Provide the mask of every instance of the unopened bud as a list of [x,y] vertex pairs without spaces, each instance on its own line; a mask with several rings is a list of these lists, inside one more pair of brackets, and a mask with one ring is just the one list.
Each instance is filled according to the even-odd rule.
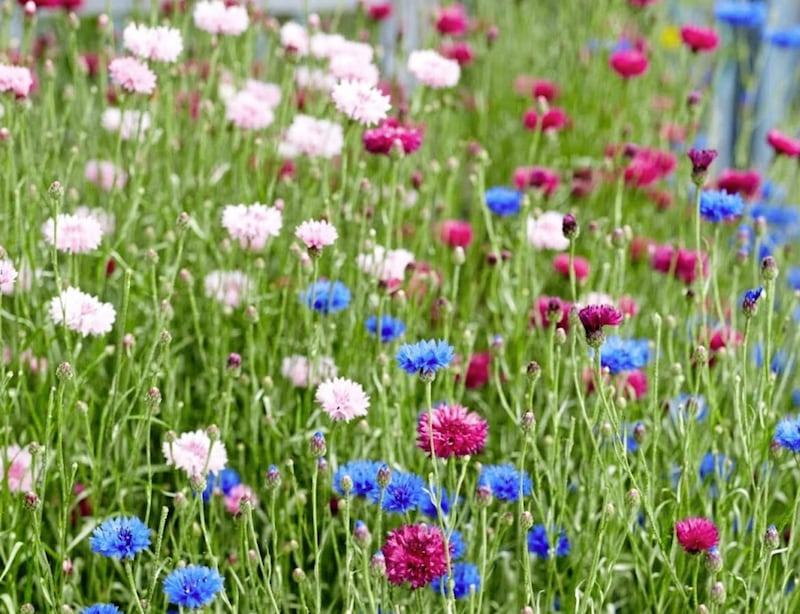
[[366,524],[362,520],[357,520],[354,527],[353,538],[356,544],[361,547],[364,548],[368,547],[371,541],[371,534]]
[[723,562],[721,554],[717,548],[713,548],[706,552],[705,562],[705,566],[708,572],[714,574],[718,573],[723,568]]
[[726,591],[724,586],[721,582],[717,582],[712,585],[711,591],[711,595],[710,599],[713,604],[717,605],[721,605],[725,602],[726,598]]
[[23,505],[25,510],[30,511],[36,511],[41,505],[41,501],[39,497],[36,493],[30,491],[25,493],[23,501]]
[[377,483],[380,488],[386,488],[391,482],[392,475],[391,474],[391,469],[384,463],[378,470],[376,478]]
[[778,548],[780,541],[780,537],[778,531],[774,525],[770,525],[767,529],[765,535],[765,544],[768,550],[774,550]]
[[762,260],[761,267],[761,274],[762,278],[766,281],[771,281],[777,278],[779,271],[775,259],[771,256],[767,256]]
[[327,450],[327,446],[324,434],[318,431],[312,437],[310,441],[310,449],[312,456],[319,458],[325,456]]

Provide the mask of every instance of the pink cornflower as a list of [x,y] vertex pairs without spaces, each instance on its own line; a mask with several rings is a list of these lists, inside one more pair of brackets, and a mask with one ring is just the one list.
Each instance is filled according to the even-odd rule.
[[456,36],[462,35],[466,33],[468,26],[468,20],[466,8],[463,4],[458,3],[447,6],[440,7],[436,16],[436,29],[441,34]]
[[124,188],[127,182],[127,174],[121,169],[115,166],[112,161],[102,160],[90,160],[86,163],[85,170],[85,178],[105,191],[110,191],[115,188],[120,189]]
[[518,167],[514,172],[513,180],[516,187],[520,190],[531,188],[541,190],[545,197],[549,197],[558,189],[560,182],[559,175],[555,172],[544,167],[534,166],[529,167]]
[[7,479],[8,487],[10,492],[27,492],[32,489],[34,473],[33,460],[32,456],[28,450],[17,445],[10,445],[0,451],[0,489],[1,491]]
[[398,143],[405,155],[410,154],[418,150],[422,143],[423,133],[422,129],[409,125],[404,125],[396,118],[391,117],[383,120],[376,128],[365,130],[363,137],[363,142],[366,150],[371,153],[376,154],[389,155],[394,145]]
[[535,248],[541,250],[555,250],[559,251],[567,249],[571,242],[564,236],[562,228],[563,222],[563,214],[556,211],[545,211],[537,218],[529,217],[527,223],[527,234],[528,242]]
[[609,61],[610,65],[615,72],[625,79],[642,75],[647,71],[649,63],[647,57],[640,51],[636,49],[619,50],[611,54]]
[[706,52],[713,51],[717,46],[720,38],[714,29],[691,25],[685,25],[680,30],[680,35],[683,42],[694,54],[701,51]]
[[282,25],[279,33],[281,44],[285,49],[294,53],[300,56],[304,56],[308,54],[310,44],[307,30],[299,24],[290,20]]
[[100,244],[103,233],[99,222],[95,216],[86,215],[59,214],[56,219],[50,218],[42,225],[42,231],[48,244],[55,246],[57,250],[74,254],[84,254],[94,251]]
[[308,220],[301,223],[296,229],[295,236],[301,240],[309,250],[320,252],[324,247],[332,245],[337,240],[338,236],[336,228],[331,224],[324,220]]
[[[575,256],[572,262],[572,266],[575,276],[578,281],[584,281],[588,278],[590,271],[590,264],[588,260],[579,256]],[[568,279],[570,275],[570,255],[566,253],[560,253],[553,258],[553,270]]]
[[599,347],[603,342],[605,338],[603,330],[603,326],[617,326],[623,322],[623,315],[613,307],[609,305],[598,305],[594,304],[583,308],[579,312],[579,318],[584,328],[587,341],[592,347]]
[[303,65],[295,67],[294,75],[294,79],[298,88],[327,92],[331,91],[338,81],[334,76],[323,70],[318,68],[313,68]]
[[757,194],[761,179],[758,171],[754,170],[745,170],[727,169],[721,173],[717,180],[718,189],[732,194],[737,193],[748,199],[753,198]]
[[146,112],[142,112],[135,110],[127,110],[123,111],[115,107],[109,107],[103,111],[101,122],[102,126],[107,130],[111,132],[119,132],[121,140],[128,141],[138,137],[140,141],[144,141],[146,137],[145,133],[150,128],[151,122],[150,114]]
[[219,473],[227,464],[228,459],[225,445],[221,440],[213,441],[205,431],[199,429],[193,432],[183,433],[172,442],[163,442],[162,451],[168,465],[173,465],[177,468],[185,471],[190,478],[199,474],[204,476],[210,473]]
[[465,248],[469,246],[473,239],[473,231],[469,222],[464,220],[446,220],[441,223],[439,231],[439,237],[442,243],[451,247],[460,247]]
[[569,315],[571,304],[569,301],[565,301],[557,297],[551,297],[544,295],[537,300],[536,304],[530,311],[529,319],[531,327],[542,327],[547,328],[552,324],[565,331],[569,331]]
[[253,285],[249,277],[240,271],[221,271],[215,270],[206,275],[204,282],[206,296],[214,299],[226,306],[234,308],[238,307],[244,298],[250,291]]
[[447,572],[447,563],[444,538],[439,527],[420,524],[418,525],[403,525],[391,531],[387,535],[385,544],[381,550],[385,560],[387,580],[392,584],[397,585],[408,583],[412,589],[422,588]]
[[365,61],[361,56],[345,53],[339,53],[331,58],[329,65],[329,71],[332,76],[339,80],[349,80],[361,82],[371,86],[376,86],[379,81],[379,72],[377,67],[370,61]]
[[433,50],[415,50],[409,54],[407,67],[410,73],[426,86],[436,89],[456,86],[460,78],[460,66],[456,61],[448,59]]
[[343,130],[341,125],[322,119],[317,119],[307,115],[297,114],[286,132],[278,150],[280,155],[285,158],[292,158],[302,155],[330,159],[340,154],[344,144]]
[[440,44],[439,49],[439,53],[444,57],[455,61],[461,66],[465,66],[471,63],[475,57],[475,53],[469,43],[465,41],[452,41],[454,42],[445,41]]
[[[654,247],[651,257],[651,265],[654,270],[667,274],[673,273],[676,278],[680,279],[688,285],[694,282],[697,277],[697,251],[681,248],[675,249],[670,244]],[[701,251],[702,271],[702,276],[706,278],[709,272],[707,253]]]
[[368,17],[374,21],[381,21],[391,16],[393,9],[392,1],[374,0],[366,0],[362,3]]
[[371,126],[386,118],[388,111],[391,107],[389,96],[384,95],[378,89],[360,81],[343,80],[336,85],[330,95],[336,108],[353,120],[365,126]]
[[431,429],[434,453],[437,458],[447,458],[453,456],[461,457],[478,453],[482,451],[485,445],[488,434],[488,423],[476,413],[470,412],[467,408],[457,404],[449,405],[441,404],[428,412],[424,411],[418,416],[417,437],[417,446],[431,456]]
[[128,92],[146,94],[152,94],[156,85],[156,75],[147,65],[132,57],[120,57],[113,60],[109,63],[108,68],[112,82],[118,85]]
[[776,129],[771,129],[767,135],[767,142],[772,147],[776,154],[796,158],[800,157],[800,140],[794,139],[784,134]]
[[33,86],[33,78],[29,68],[23,67],[0,64],[0,93],[5,92],[12,92],[17,98],[24,98],[28,96]]
[[338,378],[327,380],[318,386],[314,399],[321,405],[324,412],[334,421],[349,421],[357,417],[366,416],[369,405],[369,398],[360,384],[344,378]]
[[250,93],[269,107],[274,110],[279,104],[282,98],[281,90],[279,85],[273,83],[265,82],[253,79],[247,79],[243,90]]
[[559,107],[553,107],[546,112],[542,117],[541,122],[541,130],[545,132],[556,132],[566,127],[569,123],[569,117],[565,111]]
[[0,259],[0,294],[7,295],[13,294],[14,288],[14,283],[18,277],[18,273],[14,265],[10,260]]
[[86,206],[80,206],[75,209],[74,215],[78,216],[95,218],[100,226],[102,236],[105,237],[113,233],[115,229],[115,218],[114,214],[100,208],[90,208]]
[[324,379],[331,379],[336,378],[338,374],[338,370],[332,358],[327,356],[320,356],[313,362],[309,361],[305,356],[297,355],[293,355],[283,359],[281,366],[281,374],[286,378],[290,380],[294,386],[303,388],[317,385]]
[[234,94],[226,103],[226,119],[232,122],[235,126],[247,130],[261,130],[271,125],[274,121],[275,117],[272,108],[263,101],[249,91],[244,90]]
[[183,49],[183,41],[181,33],[178,29],[166,27],[159,27],[151,28],[141,24],[130,23],[123,31],[123,44],[126,49],[139,58],[171,63],[176,61]]
[[536,100],[542,98],[548,102],[551,102],[557,98],[560,93],[559,87],[554,82],[547,80],[534,80],[531,86],[531,95]]
[[225,507],[228,512],[235,515],[240,513],[240,505],[242,501],[246,499],[250,504],[252,508],[258,507],[258,499],[254,491],[251,487],[244,484],[237,484],[231,488],[229,492],[225,497]]
[[97,298],[85,293],[74,287],[70,287],[60,293],[62,294],[50,300],[50,315],[53,321],[57,325],[63,324],[69,329],[79,333],[84,337],[91,335],[101,335],[111,331],[117,315],[112,304],[100,302]]
[[227,6],[223,0],[203,0],[196,4],[193,13],[193,19],[196,27],[211,34],[219,34],[237,36],[246,31],[249,25],[249,17],[245,7],[236,5]]
[[240,204],[236,205],[228,205],[224,208],[222,216],[222,225],[233,239],[237,239],[242,248],[257,251],[262,250],[269,238],[278,236],[282,227],[282,216],[281,211],[274,207],[269,207],[260,203],[249,205]]
[[388,283],[404,279],[406,270],[414,261],[414,256],[410,251],[403,249],[386,250],[383,246],[377,245],[373,248],[372,253],[360,254],[357,258],[357,265],[365,272],[377,278],[384,283]]
[[719,543],[719,533],[717,527],[712,521],[705,518],[696,517],[692,517],[675,522],[675,532],[677,540],[686,553],[691,554],[697,554],[700,552],[709,550],[714,547]]

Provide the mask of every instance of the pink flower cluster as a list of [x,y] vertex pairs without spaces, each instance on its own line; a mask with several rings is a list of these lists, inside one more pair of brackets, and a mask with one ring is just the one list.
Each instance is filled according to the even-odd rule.
[[632,159],[624,171],[624,179],[626,184],[637,187],[647,187],[659,180],[664,179],[672,173],[677,164],[675,156],[670,152],[652,148],[643,148],[635,147]]
[[249,16],[245,7],[236,5],[229,5],[221,0],[203,0],[194,5],[193,18],[196,27],[211,34],[217,34],[237,36],[245,32],[249,25]]
[[[651,264],[654,270],[666,274],[671,274],[688,285],[695,281],[698,272],[697,257],[697,251],[680,248],[676,249],[670,245],[663,245],[654,248],[651,258]],[[705,278],[709,273],[707,253],[701,251],[702,269],[702,274]]]
[[240,204],[236,205],[228,205],[224,208],[222,216],[222,225],[228,232],[231,238],[238,240],[241,247],[252,251],[261,251],[269,238],[278,236],[282,227],[282,213],[275,207],[269,207],[260,203],[249,205]]
[[12,92],[16,97],[21,98],[27,97],[33,86],[33,78],[29,68],[23,67],[0,64],[0,93],[5,92]]
[[520,167],[515,170],[513,180],[516,187],[520,190],[531,188],[541,191],[546,198],[550,196],[558,189],[560,182],[560,178],[556,172],[546,168],[538,166],[532,166],[528,167]]
[[333,158],[341,153],[344,143],[344,133],[341,125],[323,119],[319,119],[303,114],[297,114],[287,130],[279,146],[279,154],[285,158],[292,158],[302,155],[312,157]]
[[123,31],[123,46],[138,58],[170,63],[175,62],[183,49],[183,41],[181,33],[178,29],[166,27],[157,27],[151,28],[141,24],[130,23]]
[[389,155],[393,146],[398,145],[406,155],[417,151],[421,145],[423,136],[422,129],[409,125],[402,124],[398,119],[391,117],[383,120],[377,127],[364,132],[363,141],[366,151],[374,154]]
[[410,73],[426,86],[436,89],[453,87],[458,84],[461,71],[458,62],[446,58],[433,50],[415,50],[409,54],[407,66]]
[[111,61],[108,66],[109,72],[112,82],[128,92],[146,94],[152,94],[156,85],[156,75],[146,64],[132,57],[119,57]]

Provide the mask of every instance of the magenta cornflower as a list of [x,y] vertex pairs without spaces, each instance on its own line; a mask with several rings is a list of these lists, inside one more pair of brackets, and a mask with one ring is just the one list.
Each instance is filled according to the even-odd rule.
[[224,442],[212,440],[204,430],[198,430],[181,434],[178,438],[171,442],[163,442],[162,451],[167,463],[185,471],[190,478],[197,475],[206,475],[210,473],[218,474],[227,464],[228,458]]
[[128,92],[146,94],[152,94],[156,85],[156,75],[146,64],[132,57],[120,57],[113,60],[109,63],[108,68],[112,82]]
[[365,131],[363,137],[364,148],[369,152],[375,154],[389,155],[393,147],[398,146],[406,155],[416,151],[421,147],[423,133],[422,129],[408,125],[403,125],[397,118],[386,118],[377,127]]
[[357,417],[366,416],[369,405],[369,398],[360,384],[344,378],[336,378],[323,382],[317,389],[315,399],[322,407],[323,411],[334,421],[349,421]]
[[28,96],[33,85],[33,79],[30,70],[25,67],[13,66],[0,64],[0,93],[5,92],[12,92],[17,98],[24,98]]
[[351,119],[365,126],[371,126],[376,124],[387,117],[387,113],[391,107],[389,97],[376,88],[362,81],[350,80],[341,80],[332,90],[331,97],[337,110],[344,114]]
[[623,314],[610,305],[590,305],[579,310],[579,317],[584,328],[586,336],[587,343],[594,347],[599,347],[603,342],[605,338],[603,330],[603,326],[617,326],[623,322]]
[[420,524],[418,525],[403,525],[389,532],[382,552],[385,560],[387,580],[392,584],[401,585],[407,582],[412,589],[419,589],[447,572],[447,562],[444,539],[439,527]]
[[423,84],[435,89],[453,87],[459,82],[461,70],[458,62],[446,58],[432,50],[415,50],[409,54],[407,67],[410,73]]
[[711,149],[690,149],[687,154],[691,161],[693,169],[692,172],[692,177],[696,184],[701,185],[707,173],[709,167],[718,154],[717,150]]
[[642,52],[635,49],[617,51],[611,54],[609,62],[612,69],[625,79],[642,75],[647,71],[649,63],[647,58]]
[[676,538],[683,549],[689,554],[697,554],[703,551],[707,551],[716,546],[719,542],[719,533],[717,527],[712,521],[705,518],[696,517],[692,517],[676,522],[675,527]]
[[42,230],[46,241],[51,245],[55,246],[57,250],[74,254],[83,254],[92,252],[100,245],[103,233],[100,223],[94,215],[85,215],[59,214],[55,219],[51,218],[44,223]]
[[294,235],[301,240],[309,250],[317,253],[321,251],[324,247],[332,245],[337,240],[338,236],[336,228],[331,224],[324,220],[306,220],[297,227]]
[[488,433],[488,423],[475,412],[470,412],[467,408],[457,404],[449,405],[442,404],[428,412],[423,412],[419,415],[417,433],[417,446],[431,456],[431,442],[436,458],[446,458],[452,456],[461,457],[478,453],[484,449]]
[[116,312],[112,304],[100,302],[97,298],[85,293],[74,287],[69,287],[58,296],[50,300],[50,314],[54,323],[58,325],[63,324],[69,329],[79,333],[85,337],[89,335],[101,335],[111,331],[116,317]]
[[195,26],[211,34],[220,34],[234,36],[238,36],[247,30],[249,23],[249,17],[245,7],[236,5],[229,6],[223,0],[214,0],[210,1],[200,1],[194,6],[193,17]]
[[282,213],[275,207],[269,207],[259,202],[249,205],[240,204],[236,205],[228,205],[224,208],[222,216],[222,225],[228,232],[231,238],[238,240],[241,247],[252,251],[258,251],[264,248],[268,239],[279,235],[282,227]]

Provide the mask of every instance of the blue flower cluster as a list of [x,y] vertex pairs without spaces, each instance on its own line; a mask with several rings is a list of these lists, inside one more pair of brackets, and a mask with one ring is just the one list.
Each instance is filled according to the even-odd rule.
[[150,530],[138,517],[117,517],[106,520],[94,530],[89,540],[93,552],[109,557],[124,559],[133,559],[137,553],[147,548],[150,544]]
[[306,291],[301,294],[301,300],[310,308],[324,315],[330,313],[334,313],[343,310],[348,307],[351,301],[351,292],[343,283],[339,281],[320,280],[315,283],[311,283]]
[[516,190],[501,186],[497,186],[489,189],[485,192],[485,199],[487,207],[494,213],[501,216],[509,216],[517,214],[521,210],[522,194]]
[[744,202],[742,198],[739,194],[729,194],[723,191],[709,190],[705,190],[701,193],[700,200],[700,213],[702,217],[708,221],[716,223],[741,216],[744,210]]
[[774,439],[779,445],[795,453],[800,452],[800,416],[795,417],[788,417],[782,420],[777,424]]
[[[476,565],[469,563],[457,563],[452,568],[452,577],[454,581],[454,585],[453,594],[456,599],[462,599],[470,596],[471,589],[477,594],[480,588],[481,579]],[[447,579],[447,574],[433,580],[430,586],[436,592],[442,595],[446,595],[447,588],[448,584]]]
[[122,611],[113,604],[106,604],[100,603],[88,607],[81,611],[81,614],[122,614]]
[[532,481],[525,470],[521,472],[511,464],[502,464],[500,465],[484,465],[479,478],[479,486],[489,486],[494,497],[500,500],[512,502],[519,500],[520,492],[524,496],[530,495],[533,487]]
[[[528,532],[527,539],[528,551],[545,560],[549,558],[551,553],[550,544],[546,528],[541,524],[537,524]],[[570,550],[570,543],[565,531],[563,529],[559,532],[554,549],[554,553],[557,558],[563,557],[569,554]]]
[[353,460],[339,467],[333,477],[333,488],[340,495],[345,495],[344,491],[341,486],[341,480],[345,475],[349,476],[353,483],[353,487],[349,494],[356,496],[361,496],[365,497],[369,496],[372,491],[379,488],[377,481],[378,472],[384,465],[384,463],[368,460]]
[[613,374],[639,369],[647,365],[649,358],[648,339],[623,339],[617,336],[608,336],[600,349],[600,357],[601,365]]
[[[406,330],[405,324],[400,320],[384,314],[381,318],[380,334],[382,343],[391,342],[404,334]],[[377,317],[373,315],[368,318],[365,324],[367,329],[372,335],[376,335],[378,330]]]
[[790,28],[781,30],[768,30],[764,36],[764,40],[777,47],[788,49],[800,49],[800,26]]

